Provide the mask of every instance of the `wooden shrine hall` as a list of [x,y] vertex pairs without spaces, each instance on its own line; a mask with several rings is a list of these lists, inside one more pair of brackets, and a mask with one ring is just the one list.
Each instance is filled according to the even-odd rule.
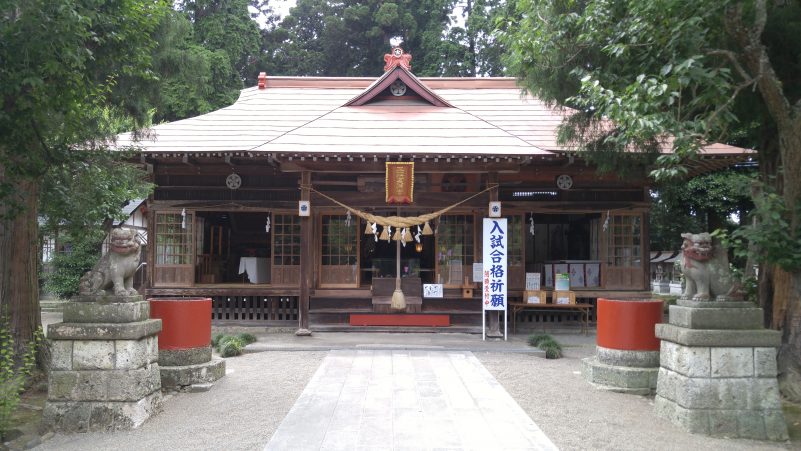
[[[598,297],[634,298],[650,296],[648,232],[649,183],[646,177],[621,179],[614,174],[601,174],[569,148],[556,143],[557,128],[566,113],[523,93],[513,78],[419,78],[412,74],[410,56],[397,47],[386,58],[385,74],[378,78],[278,77],[260,76],[258,86],[243,90],[235,104],[201,116],[154,126],[144,140],[134,140],[132,133],[118,136],[117,147],[136,146],[156,188],[148,202],[147,297],[203,296],[213,298],[213,320],[295,326],[322,331],[349,327],[356,315],[389,314],[387,296],[391,296],[399,273],[409,312],[447,319],[449,330],[476,330],[481,324],[481,304],[472,266],[482,260],[482,218],[487,217],[489,201],[499,201],[509,227],[507,284],[511,300],[521,300],[527,273],[539,273],[546,291],[554,285],[554,273],[570,273],[570,287],[583,302],[592,303]],[[409,227],[400,243],[382,235],[384,227],[376,226],[342,206],[377,217],[417,217],[442,211],[427,224],[431,233],[421,233],[423,227]],[[706,147],[693,168],[696,174],[725,167],[744,157],[745,150],[717,143]],[[387,196],[389,162],[408,164],[408,198],[392,199]],[[442,287],[438,297],[427,297],[421,287],[431,285]],[[551,320],[528,312],[520,321]]]

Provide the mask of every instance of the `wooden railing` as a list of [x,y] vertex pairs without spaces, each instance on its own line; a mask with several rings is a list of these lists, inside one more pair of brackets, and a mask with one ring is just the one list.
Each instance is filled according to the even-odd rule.
[[298,323],[298,296],[253,296],[212,296],[212,320],[245,322],[274,323]]

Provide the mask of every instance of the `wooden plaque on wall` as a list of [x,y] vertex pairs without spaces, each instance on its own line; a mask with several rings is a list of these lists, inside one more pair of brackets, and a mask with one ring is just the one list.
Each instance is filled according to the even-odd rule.
[[413,203],[414,171],[414,162],[386,162],[386,202],[392,204],[392,203],[409,204]]

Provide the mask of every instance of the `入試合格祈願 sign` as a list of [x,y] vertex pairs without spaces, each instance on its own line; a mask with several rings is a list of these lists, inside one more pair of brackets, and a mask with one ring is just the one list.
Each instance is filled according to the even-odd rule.
[[507,231],[507,218],[484,218],[483,223],[483,270],[482,293],[482,304],[484,310],[496,310],[505,311],[507,307]]

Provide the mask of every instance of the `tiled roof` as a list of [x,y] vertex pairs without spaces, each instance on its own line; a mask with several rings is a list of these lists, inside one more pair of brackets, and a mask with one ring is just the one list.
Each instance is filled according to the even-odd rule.
[[[568,149],[556,143],[556,131],[565,114],[522,92],[513,78],[423,78],[417,79],[433,93],[453,107],[436,107],[422,99],[376,99],[362,106],[344,106],[375,83],[375,78],[267,77],[266,89],[249,88],[242,91],[237,102],[228,107],[196,117],[154,126],[148,138],[134,143],[131,134],[118,135],[117,146],[137,145],[146,153],[181,154],[245,154],[276,153],[305,155],[350,154],[466,155],[541,156],[552,155]],[[708,153],[716,155],[743,154],[746,150],[721,144],[715,144],[707,147]]]

